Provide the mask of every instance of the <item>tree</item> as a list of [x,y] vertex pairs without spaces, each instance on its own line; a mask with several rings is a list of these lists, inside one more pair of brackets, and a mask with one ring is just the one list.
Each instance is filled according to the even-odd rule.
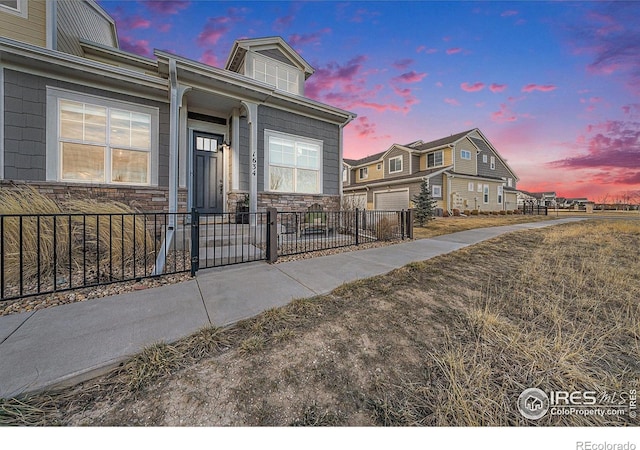
[[425,179],[421,184],[420,193],[414,196],[413,200],[415,207],[415,216],[419,226],[423,227],[425,223],[435,218],[435,206],[437,202],[432,198],[428,183]]

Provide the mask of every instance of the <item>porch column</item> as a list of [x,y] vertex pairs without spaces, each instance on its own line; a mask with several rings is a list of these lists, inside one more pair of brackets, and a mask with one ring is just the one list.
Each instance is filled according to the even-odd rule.
[[[249,195],[249,213],[257,213],[257,174],[258,170],[257,147],[258,138],[257,109],[258,104],[250,102],[242,101],[242,104],[247,112],[247,119],[249,127],[249,139],[250,161]],[[250,217],[251,225],[255,225],[255,215],[251,214]]]
[[[179,151],[178,153],[179,141],[180,109],[184,93],[192,88],[178,85],[177,76],[176,61],[170,58],[169,63],[170,97],[170,133],[169,156],[169,214],[178,212],[178,197],[179,175],[178,167],[179,163]],[[175,215],[169,215],[169,228],[175,229]]]

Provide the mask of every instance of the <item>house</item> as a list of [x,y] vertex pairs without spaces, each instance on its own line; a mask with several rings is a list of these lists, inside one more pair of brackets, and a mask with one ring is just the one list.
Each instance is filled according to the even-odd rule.
[[557,197],[556,192],[534,192],[529,194],[536,199],[538,205],[541,206],[551,207],[555,207],[557,203]]
[[343,163],[343,188],[345,200],[377,210],[410,208],[414,196],[419,193],[422,181],[427,179],[433,197],[437,202],[437,207],[447,210],[481,210],[490,211],[515,209],[517,205],[516,196],[516,185],[518,178],[501,155],[479,129],[476,128],[430,142],[416,141],[406,145],[394,144],[385,151],[357,160],[345,159]]
[[251,212],[271,206],[286,210],[299,209],[314,204],[337,209],[340,203],[343,129],[356,115],[305,97],[305,83],[315,70],[280,37],[236,40],[223,69],[156,49],[151,59],[120,50],[115,22],[94,0],[0,0],[0,110],[0,186],[24,182],[54,197],[77,196],[105,197],[126,203],[143,211],[189,211],[192,207],[203,213],[235,212],[236,202],[248,195]]

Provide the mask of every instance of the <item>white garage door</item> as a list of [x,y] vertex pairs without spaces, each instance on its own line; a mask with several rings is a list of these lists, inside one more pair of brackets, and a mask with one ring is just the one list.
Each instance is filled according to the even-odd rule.
[[346,209],[353,209],[357,208],[362,210],[366,209],[367,205],[367,194],[344,194],[344,202]]
[[376,210],[390,210],[395,211],[409,208],[409,193],[407,189],[402,191],[398,191],[378,193],[374,193],[374,206]]

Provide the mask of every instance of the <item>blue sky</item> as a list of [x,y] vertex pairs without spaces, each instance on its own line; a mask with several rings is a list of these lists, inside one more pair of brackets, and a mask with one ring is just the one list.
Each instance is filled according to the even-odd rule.
[[122,49],[151,57],[154,48],[165,50],[222,68],[235,39],[282,35],[317,71],[307,82],[307,96],[356,113],[359,117],[345,129],[345,157],[357,158],[388,149],[391,144],[436,139],[478,126],[520,176],[519,188],[531,190],[554,190],[564,196],[588,196],[594,200],[640,189],[640,2],[627,1],[605,2],[473,2],[420,1],[402,2],[368,1],[335,2],[331,1],[305,2],[263,1],[241,2],[205,1],[100,1],[101,6],[116,19]]

